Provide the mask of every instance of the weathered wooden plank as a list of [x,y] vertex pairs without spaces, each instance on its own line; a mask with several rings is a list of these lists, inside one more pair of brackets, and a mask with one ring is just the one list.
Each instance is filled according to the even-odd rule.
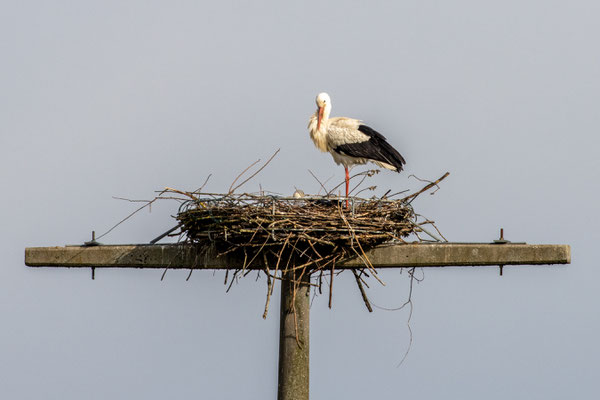
[[[570,246],[566,245],[515,244],[509,243],[503,244],[445,243],[443,244],[409,244],[377,248],[367,253],[368,257],[372,264],[378,268],[399,267],[463,266],[509,265],[569,264],[571,259]],[[345,266],[359,266],[363,264],[358,258],[347,262]]]
[[[71,246],[61,247],[33,247],[25,249],[25,265],[33,267],[77,267],[122,268],[221,269],[242,267],[242,261],[232,257],[215,257],[215,253],[199,254],[193,245],[164,244],[162,245],[107,245],[88,247]],[[402,244],[375,248],[366,254],[374,267],[379,268],[506,265],[569,264],[571,259],[570,246],[566,245],[522,244],[512,244],[443,243],[427,244]],[[362,261],[357,258],[336,265],[336,269],[364,267]],[[260,268],[260,264],[253,267]]]

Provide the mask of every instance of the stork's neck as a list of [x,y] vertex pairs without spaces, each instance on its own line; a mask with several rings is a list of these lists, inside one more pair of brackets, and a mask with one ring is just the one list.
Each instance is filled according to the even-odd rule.
[[311,116],[309,122],[308,127],[310,134],[311,138],[318,149],[324,152],[329,150],[327,143],[327,136],[328,122],[330,110],[330,106],[326,106],[323,110],[322,120],[319,126],[318,125],[319,109]]
[[[327,130],[327,126],[331,109],[331,105],[332,104],[328,103],[323,107],[323,113],[320,126],[319,129],[324,134]],[[319,111],[317,109],[317,115]]]

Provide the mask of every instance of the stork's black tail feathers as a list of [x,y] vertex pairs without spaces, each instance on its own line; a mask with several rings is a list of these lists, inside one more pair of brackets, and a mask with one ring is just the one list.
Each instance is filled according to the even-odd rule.
[[371,128],[365,125],[359,125],[358,130],[368,136],[369,140],[357,143],[350,143],[339,146],[335,150],[353,157],[364,158],[387,164],[395,168],[396,172],[402,171],[403,167],[406,162],[402,155],[388,143],[386,139],[383,135]]

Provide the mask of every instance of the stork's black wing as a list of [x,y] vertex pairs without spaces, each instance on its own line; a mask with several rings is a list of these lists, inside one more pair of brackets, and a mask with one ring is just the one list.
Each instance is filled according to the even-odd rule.
[[383,135],[371,128],[365,125],[359,125],[358,130],[370,137],[366,141],[354,143],[349,143],[337,146],[334,150],[339,153],[358,158],[364,158],[389,164],[396,168],[397,173],[401,171],[403,166],[406,162],[400,153],[389,144]]

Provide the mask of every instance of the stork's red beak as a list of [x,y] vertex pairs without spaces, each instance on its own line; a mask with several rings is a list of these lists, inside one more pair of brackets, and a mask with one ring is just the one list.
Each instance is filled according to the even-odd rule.
[[321,121],[323,117],[324,109],[324,105],[323,107],[319,107],[318,116],[318,124],[317,128],[319,131],[320,127]]

